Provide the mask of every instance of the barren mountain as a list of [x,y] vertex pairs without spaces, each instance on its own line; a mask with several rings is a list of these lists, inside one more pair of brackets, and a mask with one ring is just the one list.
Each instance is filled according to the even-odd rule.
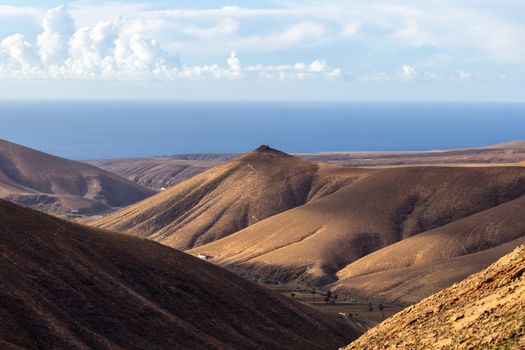
[[334,349],[355,337],[355,333],[339,320],[320,313],[295,301],[244,280],[220,268],[178,251],[149,241],[71,223],[0,200],[0,325],[0,347],[8,349],[207,349]]
[[502,258],[486,269],[449,288],[442,291],[400,312],[369,331],[344,349],[483,349],[522,349],[525,345],[525,245]]
[[[525,191],[525,169],[520,167],[461,168],[430,167],[413,167],[375,170],[370,170],[353,182],[341,188],[332,194],[268,218],[218,241],[190,250],[194,254],[202,253],[213,257],[212,261],[249,278],[266,281],[315,283],[321,285],[335,281],[339,271],[360,258],[400,241],[391,251],[397,252],[396,246],[407,247],[399,250],[399,256],[392,253],[385,259],[376,259],[373,264],[362,264],[369,270],[360,273],[375,272],[375,268],[400,267],[415,261],[423,263],[471,253],[497,246],[517,238],[525,234],[523,195]],[[343,273],[340,278],[349,277]],[[396,266],[398,257],[401,262]]]
[[57,157],[5,141],[0,140],[0,197],[34,208],[47,212],[61,214],[74,210],[84,213],[107,210],[111,207],[119,207],[126,206],[143,199],[155,193],[155,191],[138,185],[111,173],[86,164]]
[[180,249],[187,249],[217,240],[266,218],[282,212],[333,192],[357,178],[364,171],[347,169],[311,163],[262,145],[258,149],[213,168],[146,200],[126,208],[95,222],[96,226],[149,238]]
[[263,282],[293,282],[303,284],[330,287],[369,299],[380,299],[400,303],[413,303],[487,266],[516,246],[525,234],[525,168],[517,166],[490,167],[409,167],[366,169],[351,168],[308,162],[267,147],[263,147],[209,170],[162,193],[106,217],[96,222],[99,226],[149,238],[196,255],[205,254],[211,261],[247,278]]
[[156,189],[167,188],[190,178],[221,163],[221,161],[207,160],[192,160],[182,159],[175,157],[150,157],[146,158],[118,159],[86,161],[87,163],[121,176],[140,185]]

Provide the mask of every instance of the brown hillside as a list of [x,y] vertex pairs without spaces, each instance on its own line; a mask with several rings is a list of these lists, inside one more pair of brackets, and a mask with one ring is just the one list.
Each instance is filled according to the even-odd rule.
[[486,269],[449,288],[442,291],[400,312],[369,331],[344,349],[483,349],[522,349],[525,345],[525,246],[521,246]]
[[57,157],[5,141],[0,140],[0,197],[37,209],[52,213],[62,214],[74,209],[84,213],[107,210],[112,207],[119,207],[126,206],[143,199],[155,193],[153,190],[142,187],[116,175],[86,164]]
[[395,268],[425,264],[440,260],[444,260],[459,256],[471,254],[490,247],[494,247],[525,235],[525,195],[517,199],[442,226],[408,238],[372,253],[362,258],[341,270],[337,275],[341,278],[348,278]]
[[299,303],[246,281],[220,268],[170,248],[148,241],[74,224],[0,200],[0,325],[0,344],[2,348],[47,349],[237,349],[335,349],[354,333],[342,323]]
[[[525,169],[518,167],[467,168],[422,167],[418,168],[398,168],[369,171],[366,175],[332,194],[264,220],[218,241],[190,250],[191,254],[204,253],[213,257],[213,262],[253,279],[288,282],[292,281],[325,284],[334,281],[339,270],[362,257],[399,241],[448,224],[513,200],[525,194]],[[519,221],[508,234],[496,239],[491,228],[468,240],[471,244],[466,253],[473,252],[493,247],[523,235]],[[470,236],[473,229],[466,225],[457,234]],[[450,244],[452,256],[458,255],[458,245]],[[518,217],[523,212],[518,204],[514,216]],[[505,232],[506,228],[503,224],[497,232]],[[441,252],[437,249],[440,254],[448,255],[447,250]]]
[[174,157],[151,157],[147,158],[117,159],[87,161],[87,163],[116,174],[140,185],[156,189],[167,188],[190,178],[214,166],[219,165],[221,161],[196,160],[191,160],[181,159]]
[[519,238],[496,247],[469,254],[417,265],[403,266],[353,277],[343,278],[334,283],[331,288],[335,293],[348,292],[354,297],[366,300],[375,300],[379,302],[390,302],[404,305],[417,303],[424,298],[456,283],[485,268],[520,245],[525,243],[525,235]]
[[94,223],[97,226],[149,238],[179,249],[189,249],[217,240],[266,218],[303,204],[310,200],[324,196],[349,183],[363,171],[316,165],[262,145],[260,148],[196,176],[140,203],[121,210]]

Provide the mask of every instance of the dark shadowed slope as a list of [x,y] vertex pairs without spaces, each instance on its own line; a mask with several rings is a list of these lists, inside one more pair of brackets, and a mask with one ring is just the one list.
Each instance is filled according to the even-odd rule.
[[5,141],[0,140],[0,197],[34,208],[51,213],[62,214],[74,209],[84,213],[107,210],[111,207],[120,207],[129,205],[156,193],[154,191],[133,183],[119,176],[86,164],[57,157],[28,148]]
[[204,160],[192,160],[182,159],[175,157],[151,157],[147,158],[115,159],[87,161],[85,162],[121,176],[140,185],[157,189],[167,188],[186,180],[214,166],[218,165],[222,161]]
[[522,349],[525,345],[525,245],[502,258],[486,269],[447,289],[435,294],[419,303],[400,312],[369,331],[345,349],[475,349]]
[[[249,278],[267,281],[314,283],[320,285],[333,282],[338,278],[337,272],[360,258],[397,242],[423,242],[416,247],[430,251],[434,259],[429,256],[418,257],[422,262],[448,258],[475,252],[497,246],[524,235],[525,226],[522,196],[525,192],[525,169],[520,167],[484,168],[462,168],[425,167],[375,170],[332,194],[271,217],[215,242],[190,250],[191,254],[204,253],[213,257],[212,261]],[[411,259],[409,243],[399,256],[393,256],[370,265],[372,270],[381,264],[394,265],[397,259]],[[431,246],[418,237],[428,237]],[[479,217],[467,218],[480,212]],[[507,207],[495,208],[506,203]]]
[[95,222],[97,226],[149,238],[180,249],[187,249],[214,241],[269,217],[330,193],[349,183],[367,171],[346,169],[311,163],[262,145],[260,148],[207,171],[146,200],[124,209]]
[[80,349],[335,349],[353,334],[345,325],[304,305],[246,281],[222,269],[170,248],[148,241],[74,224],[0,200],[0,335],[1,347],[36,349],[47,348]]

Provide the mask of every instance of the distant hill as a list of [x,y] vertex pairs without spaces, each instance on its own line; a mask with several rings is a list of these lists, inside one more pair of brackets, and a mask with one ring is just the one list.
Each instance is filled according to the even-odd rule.
[[222,161],[208,160],[190,160],[173,157],[151,157],[149,158],[135,158],[125,159],[103,160],[85,161],[87,163],[121,176],[140,185],[156,189],[167,188],[186,180],[194,176],[219,164]]
[[525,140],[519,140],[515,141],[512,141],[504,143],[493,145],[487,147],[485,148],[500,149],[524,149],[525,151]]
[[112,207],[120,207],[129,205],[152,195],[155,191],[138,185],[110,172],[79,162],[64,159],[9,142],[0,139],[0,197],[37,209],[51,213],[63,214],[75,209],[82,213],[87,213],[107,210]]
[[357,340],[344,349],[430,349],[522,349],[525,345],[525,246],[521,246],[486,269],[449,288],[442,291],[402,311],[370,330]]
[[[428,165],[472,166],[489,165],[514,164],[525,161],[525,141],[514,141],[506,144],[477,148],[472,148],[432,151],[392,152],[325,152],[306,154],[296,154],[295,156],[308,161],[335,164],[352,167],[386,167]],[[169,187],[188,179],[212,167],[230,160],[240,155],[239,154],[227,153],[197,153],[170,156],[120,159],[93,160],[85,162],[126,178],[141,185],[157,189]]]
[[328,194],[349,183],[360,171],[314,164],[289,155],[266,146],[257,149],[198,175],[155,196],[96,221],[94,225],[104,228],[149,238],[179,249],[187,249],[199,246],[219,239],[264,219]]
[[149,241],[71,223],[0,200],[0,325],[0,347],[7,349],[265,349],[335,349],[356,337],[356,333],[339,319],[333,318],[267,289],[257,286],[213,265],[170,248]]

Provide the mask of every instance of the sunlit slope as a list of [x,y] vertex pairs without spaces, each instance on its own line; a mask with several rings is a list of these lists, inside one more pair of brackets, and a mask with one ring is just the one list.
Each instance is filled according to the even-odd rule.
[[452,349],[521,349],[525,344],[525,247],[521,246],[486,269],[453,286],[433,295],[419,303],[400,312],[369,331],[345,349]]
[[130,205],[155,193],[155,191],[138,185],[110,172],[82,163],[61,158],[5,141],[0,140],[0,197],[31,207],[48,212],[62,214],[74,209],[84,213],[107,210],[112,207],[120,207]]
[[297,349],[335,349],[356,334],[339,320],[327,316],[290,299],[246,281],[220,268],[165,246],[145,240],[74,224],[0,200],[0,325],[0,348],[47,349]]
[[[377,170],[370,172],[332,194],[259,222],[225,238],[190,251],[195,254],[204,253],[213,257],[212,261],[249,278],[287,282],[292,281],[325,284],[336,280],[338,271],[362,257],[405,239],[414,239],[426,231],[435,230],[459,220],[517,199],[525,193],[525,169],[518,167],[492,168],[473,168],[418,167]],[[486,249],[513,239],[523,234],[521,230],[522,221],[508,224],[514,229],[497,239],[491,228],[478,233],[479,237],[471,234],[478,219],[474,218],[463,225],[458,222],[458,236],[465,235],[472,244],[470,252]],[[458,255],[464,248],[462,241],[452,242],[441,242],[444,252],[438,246],[433,254],[441,257]],[[520,201],[508,206],[517,211],[512,215],[519,219],[521,211]],[[496,210],[495,216],[501,215],[504,220],[505,210]],[[490,224],[490,212],[485,222]],[[506,231],[505,224],[499,230]]]
[[474,253],[487,248],[494,247],[525,235],[525,195],[514,200],[442,226],[411,237],[372,253],[362,258],[341,270],[337,275],[341,278],[348,278],[395,268],[426,264],[441,260],[446,260],[458,256]]
[[519,238],[492,248],[469,254],[456,256],[451,258],[414,265],[396,267],[353,277],[342,278],[329,287],[336,293],[346,292],[357,298],[368,300],[375,300],[379,302],[388,302],[406,304],[416,303],[426,297],[452,285],[464,279],[488,266],[518,246],[525,243],[525,234]]
[[367,172],[311,163],[262,145],[258,149],[211,169],[146,200],[112,214],[94,223],[97,226],[149,238],[180,249],[187,249],[211,242],[229,235],[264,219],[335,191]]

